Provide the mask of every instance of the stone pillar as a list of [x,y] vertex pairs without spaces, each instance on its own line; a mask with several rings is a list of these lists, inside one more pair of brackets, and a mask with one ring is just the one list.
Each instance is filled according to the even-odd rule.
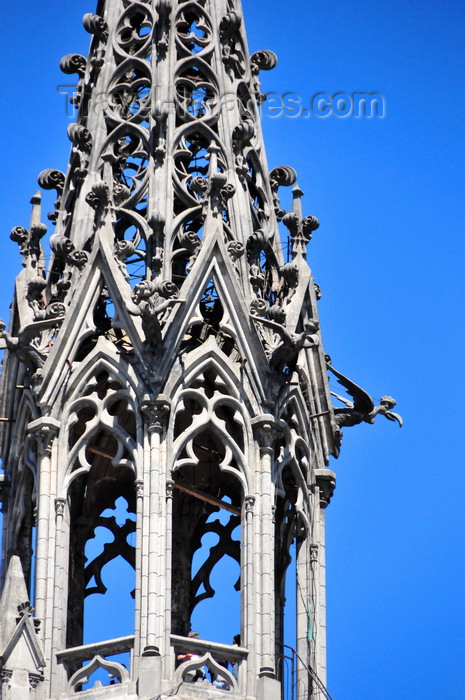
[[165,640],[166,578],[167,524],[165,498],[166,486],[166,464],[164,444],[167,421],[169,414],[169,400],[164,398],[155,400],[146,398],[141,405],[141,411],[145,415],[149,446],[148,463],[144,464],[144,478],[147,488],[143,501],[143,538],[144,544],[141,556],[141,567],[145,581],[142,596],[145,600],[141,608],[146,619],[139,666],[139,694],[155,696],[161,691],[161,654],[165,654]]
[[315,473],[316,481],[316,496],[319,501],[318,540],[318,562],[312,564],[317,590],[317,602],[316,619],[317,637],[315,649],[315,670],[321,682],[326,686],[326,582],[325,539],[325,509],[329,503],[335,489],[336,477],[334,473],[328,469],[316,469]]
[[52,635],[52,652],[50,657],[52,666],[51,671],[51,695],[57,697],[66,690],[66,675],[64,667],[56,662],[56,652],[66,647],[67,609],[69,553],[67,539],[65,535],[65,528],[69,529],[69,517],[67,501],[63,498],[56,498],[54,502],[55,506],[55,529],[56,533],[55,540],[54,572],[53,579],[54,583],[53,600]]
[[[254,569],[255,565],[254,548],[254,529],[253,525],[255,497],[251,495],[247,495],[244,500],[243,546],[241,578],[242,615],[241,626],[243,633],[241,645],[248,648],[252,646],[256,627],[255,606],[255,582]],[[255,655],[251,654],[247,660],[246,696],[254,696],[255,678]],[[243,674],[240,670],[239,680],[241,689],[243,689]]]
[[[1,531],[1,561],[7,561],[8,555],[7,538],[8,540],[7,533],[8,531],[7,526],[8,520],[9,500],[10,484],[5,479],[5,474],[0,474],[0,512],[3,516],[3,521]],[[5,575],[6,577],[6,567],[1,567],[0,574],[0,590],[3,590]]]
[[259,574],[258,581],[259,606],[255,614],[259,616],[261,644],[258,669],[259,681],[257,692],[259,698],[270,700],[280,697],[280,685],[276,679],[275,644],[275,608],[276,604],[275,581],[274,485],[272,476],[274,465],[274,442],[280,431],[272,416],[265,415],[252,420],[254,434],[259,450],[259,459],[256,472],[256,485],[259,493],[257,514],[259,518],[259,536],[256,565]]
[[138,661],[141,652],[140,645],[142,631],[141,628],[142,616],[141,609],[142,587],[142,578],[141,574],[142,568],[142,552],[143,530],[143,509],[144,483],[142,479],[135,480],[136,498],[136,541],[135,564],[135,615],[134,632],[135,636],[132,673],[137,676],[137,669]]
[[167,548],[166,552],[165,581],[165,614],[164,618],[165,626],[165,643],[164,666],[164,678],[170,678],[173,671],[172,664],[170,639],[171,629],[171,610],[172,588],[172,534],[173,529],[172,524],[173,502],[174,481],[169,478],[166,483],[166,542]]
[[[51,639],[51,608],[52,602],[49,587],[50,580],[53,572],[53,560],[51,556],[53,552],[50,548],[55,528],[55,517],[53,499],[55,488],[52,477],[52,468],[51,459],[54,440],[58,433],[61,423],[51,418],[41,418],[31,423],[28,427],[28,433],[36,438],[38,454],[37,475],[38,483],[36,555],[35,572],[35,598],[34,603],[35,617],[40,620],[39,637],[42,647],[46,651],[50,649]],[[50,668],[45,672],[49,676]],[[46,653],[46,659],[50,657]]]
[[308,700],[310,681],[308,671],[302,664],[311,665],[311,648],[309,635],[314,626],[314,606],[315,602],[314,585],[310,573],[312,546],[309,542],[309,532],[297,532],[296,563],[296,634],[297,652],[301,660],[296,659],[296,667],[297,681],[296,694],[297,700]]

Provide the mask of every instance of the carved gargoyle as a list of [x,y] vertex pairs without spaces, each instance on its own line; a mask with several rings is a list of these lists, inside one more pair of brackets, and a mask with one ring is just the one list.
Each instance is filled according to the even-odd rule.
[[343,407],[335,407],[334,411],[336,423],[340,428],[355,425],[364,422],[373,424],[377,415],[384,415],[389,421],[397,421],[401,428],[403,424],[403,420],[400,415],[390,410],[396,405],[396,401],[390,396],[382,396],[379,405],[375,406],[372,397],[367,392],[336,370],[331,366],[329,357],[326,356],[327,368],[337,379],[338,383],[342,385],[354,401],[351,401],[333,392],[330,393],[346,405]]
[[152,282],[145,280],[135,285],[133,292],[133,301],[139,308],[142,321],[142,328],[145,335],[145,339],[149,346],[156,347],[161,343],[162,337],[162,331],[163,315],[173,304],[182,302],[178,298],[179,291],[177,287],[174,283],[168,281],[160,282]]
[[27,332],[31,328],[27,328],[17,337],[11,336],[6,330],[6,323],[0,318],[0,347],[7,348],[11,353],[15,353],[19,360],[23,362],[29,372],[34,373],[44,365],[47,356],[36,349],[29,341],[32,339],[31,334]]
[[300,351],[304,346],[309,347],[318,343],[318,338],[317,333],[319,326],[317,321],[310,320],[305,324],[305,328],[303,332],[295,334],[290,334],[283,324],[285,318],[278,318],[277,311],[273,307],[267,312],[280,320],[278,322],[262,317],[254,313],[252,316],[253,320],[259,323],[261,327],[260,335],[264,346],[265,352],[271,365],[276,371],[281,372],[287,366],[292,366],[297,358]]

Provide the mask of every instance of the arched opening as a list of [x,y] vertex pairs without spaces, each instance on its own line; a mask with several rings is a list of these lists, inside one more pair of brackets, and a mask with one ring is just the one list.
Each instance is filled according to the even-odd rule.
[[23,571],[30,602],[34,604],[34,578],[36,547],[36,500],[34,486],[34,477],[31,470],[23,464],[17,503],[18,518],[16,522],[16,529],[14,553],[18,555],[21,561]]
[[275,574],[276,578],[276,649],[278,674],[283,688],[290,689],[293,682],[293,651],[297,646],[296,611],[296,598],[299,593],[297,577],[297,553],[299,545],[299,531],[297,508],[298,487],[291,467],[288,463],[281,472],[280,479],[280,494],[277,499],[275,520],[276,554]]
[[68,647],[126,635],[133,632],[134,608],[135,526],[136,499],[133,471],[126,467],[113,468],[109,459],[97,454],[91,470],[75,479],[70,487],[70,553],[67,640]]
[[191,567],[193,590],[197,590],[190,622],[192,630],[198,631],[201,638],[213,640],[230,645],[235,635],[239,633],[240,625],[240,566],[239,555],[241,535],[240,517],[225,509],[228,499],[224,498],[225,505],[215,512],[211,513],[205,524],[205,533],[201,539],[201,547],[195,551]]
[[69,419],[68,445],[72,472],[79,472],[72,480],[68,491],[69,513],[69,571],[67,633],[66,646],[70,647],[132,634],[134,629],[135,547],[135,522],[136,504],[135,481],[132,458],[134,441],[136,436],[136,419],[130,399],[119,382],[103,369],[91,379],[81,397],[75,403]]
[[86,542],[85,549],[87,586],[85,590],[84,613],[84,630],[83,639],[84,643],[91,643],[102,639],[122,637],[132,632],[134,615],[131,601],[134,591],[135,513],[131,511],[129,502],[121,495],[115,502],[114,507],[105,509],[98,518],[93,534]]
[[226,448],[217,435],[207,429],[193,438],[180,456],[180,461],[185,463],[187,454],[194,458],[192,464],[185,464],[174,471],[172,566],[172,633],[186,637],[191,630],[199,632],[201,638],[231,645],[233,636],[240,632],[240,545],[241,505],[243,496],[241,481],[230,471],[223,471],[220,467],[226,456]]

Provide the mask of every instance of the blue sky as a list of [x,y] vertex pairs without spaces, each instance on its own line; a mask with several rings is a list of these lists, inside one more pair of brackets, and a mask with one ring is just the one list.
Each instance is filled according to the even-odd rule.
[[[264,116],[263,123],[270,167],[293,165],[304,193],[304,213],[316,215],[322,224],[310,244],[308,259],[323,293],[320,309],[324,345],[335,366],[378,398],[385,393],[395,397],[406,424],[402,429],[380,417],[374,426],[365,425],[345,429],[341,457],[331,463],[339,482],[327,515],[328,600],[328,688],[336,700],[446,700],[463,695],[465,642],[464,595],[465,472],[461,404],[463,393],[463,347],[464,167],[464,5],[450,1],[312,0],[270,4],[269,0],[243,0],[251,52],[265,47],[278,53],[278,68],[263,76],[263,90],[281,94],[295,92],[307,107],[315,94],[375,92],[385,96],[385,118]],[[88,38],[80,19],[94,5],[76,0],[20,0],[3,9],[0,31],[3,61],[0,107],[2,169],[0,173],[0,230],[3,237],[0,316],[7,319],[14,278],[22,263],[16,245],[7,238],[13,225],[28,225],[31,196],[37,188],[37,174],[46,167],[65,169],[69,147],[65,101],[56,87],[70,82],[58,69],[59,59],[68,52],[87,53]]]

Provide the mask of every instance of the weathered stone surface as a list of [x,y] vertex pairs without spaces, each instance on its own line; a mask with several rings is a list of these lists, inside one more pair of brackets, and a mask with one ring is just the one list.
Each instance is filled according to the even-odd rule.
[[[339,426],[358,421],[358,405],[333,413],[322,343],[315,285],[306,257],[307,244],[320,222],[302,213],[302,192],[289,165],[268,172],[258,110],[262,98],[258,72],[273,68],[277,59],[271,50],[248,54],[240,3],[233,0],[101,0],[97,14],[84,15],[84,28],[93,36],[88,58],[69,53],[60,64],[66,74],[77,74],[77,122],[67,129],[72,146],[68,169],[41,171],[39,185],[56,191],[50,264],[46,263],[40,194],[33,197],[30,228],[16,227],[10,237],[19,245],[23,267],[17,279],[10,326],[0,323],[0,347],[6,349],[1,400],[4,528],[3,565],[9,566],[0,603],[2,698],[13,700],[84,698],[218,698],[270,700],[281,699],[284,589],[292,541],[296,541],[295,571],[304,603],[298,602],[295,645],[300,658],[298,700],[323,697],[314,680],[325,672],[324,511],[334,489],[334,474],[327,469],[330,454],[337,454]],[[133,629],[124,637],[102,639],[84,645],[85,598],[105,595],[113,584],[106,565],[123,560],[134,569]],[[240,576],[232,583],[242,599],[235,643],[199,639],[190,628],[196,606],[216,595],[216,567],[225,556],[237,563]],[[388,396],[365,411],[362,421],[381,413],[396,421]],[[281,187],[294,185],[292,213],[281,207]],[[278,225],[281,218],[290,232],[289,257],[282,250]],[[192,561],[209,535],[215,540],[195,570]],[[96,554],[87,545],[104,529],[107,541]],[[127,506],[124,518],[114,510],[121,501]],[[35,611],[25,604],[33,589]],[[126,666],[115,656],[128,654]],[[106,673],[113,682],[100,685]]]

